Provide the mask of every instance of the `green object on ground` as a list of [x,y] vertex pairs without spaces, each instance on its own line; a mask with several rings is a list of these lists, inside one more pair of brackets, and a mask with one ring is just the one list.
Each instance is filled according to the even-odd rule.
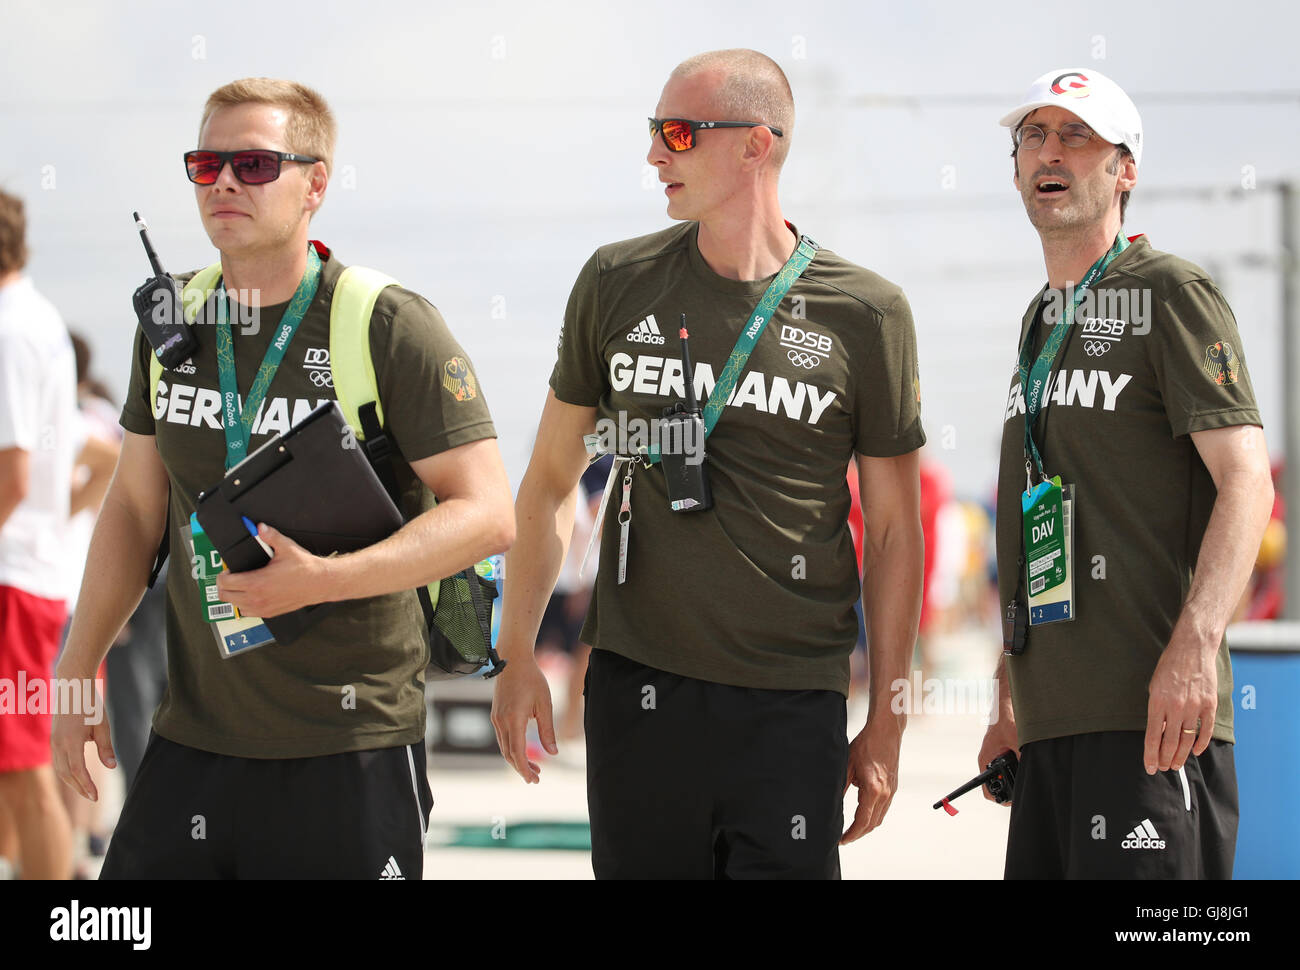
[[579,822],[553,821],[549,822],[524,822],[488,826],[456,825],[443,828],[434,825],[429,838],[429,845],[450,848],[495,848],[529,850],[560,850],[591,851],[591,841],[589,823],[585,821]]

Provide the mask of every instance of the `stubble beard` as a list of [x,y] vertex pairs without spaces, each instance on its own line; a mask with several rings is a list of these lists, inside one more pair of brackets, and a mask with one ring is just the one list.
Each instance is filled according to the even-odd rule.
[[[1104,220],[1107,212],[1105,205],[1089,196],[1073,198],[1067,206],[1049,209],[1039,208],[1037,191],[1032,184],[1021,194],[1029,220],[1041,236],[1071,235],[1079,230],[1088,228]],[[1070,187],[1072,192],[1077,191],[1080,186],[1076,183]]]

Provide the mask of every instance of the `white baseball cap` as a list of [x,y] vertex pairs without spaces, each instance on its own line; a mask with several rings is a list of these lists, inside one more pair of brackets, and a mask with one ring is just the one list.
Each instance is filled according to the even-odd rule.
[[1035,80],[1025,97],[1025,102],[1001,118],[1000,125],[1011,128],[1019,126],[1033,109],[1050,106],[1061,107],[1073,113],[1109,143],[1125,145],[1132,154],[1136,165],[1140,163],[1143,147],[1141,119],[1135,105],[1117,84],[1097,71],[1089,69],[1062,69],[1050,71]]

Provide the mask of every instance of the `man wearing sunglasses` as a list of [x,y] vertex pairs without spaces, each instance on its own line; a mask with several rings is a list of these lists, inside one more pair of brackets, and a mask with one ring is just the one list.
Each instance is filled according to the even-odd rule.
[[[622,458],[603,523],[601,566],[582,639],[592,644],[585,717],[593,867],[598,878],[839,877],[838,846],[878,827],[894,794],[903,717],[890,710],[890,683],[906,676],[919,615],[922,553],[917,450],[923,444],[913,323],[899,287],[806,240],[782,217],[777,182],[794,133],[793,100],[782,69],[762,54],[737,49],[694,56],[672,72],[650,124],[649,163],[658,170],[676,227],[602,248],[587,262],[571,294],[534,452],[516,503],[520,537],[510,558],[500,648],[511,661],[497,683],[493,717],[503,755],[527,782],[540,779],[524,745],[527,723],[535,717],[544,748],[556,753],[550,694],[531,654],[538,626],[571,532],[572,491],[587,462],[583,436],[595,432]],[[712,507],[674,512],[661,463],[616,428],[650,425],[685,394],[680,317],[684,313],[699,403],[704,407]],[[844,473],[855,453],[867,515],[865,603],[874,678],[868,723],[848,745],[845,702],[857,625],[853,605],[860,591]],[[851,784],[859,788],[856,815],[845,831],[842,798]],[[742,345],[750,354],[741,369],[725,366]]]
[[[191,517],[198,492],[213,485],[238,459],[336,393],[330,356],[331,304],[343,266],[327,247],[308,238],[310,220],[325,199],[335,140],[334,116],[317,93],[294,82],[254,78],[226,85],[208,98],[197,149],[184,156],[203,226],[220,255],[221,284],[192,326],[199,350],[150,387],[150,349],[142,334],[136,340],[121,460],[100,519],[60,676],[89,676],[140,596],[169,514],[172,564],[167,584],[169,680],[150,741],[104,862],[103,877],[420,878],[430,795],[425,774],[423,670],[428,658],[427,635],[415,589],[509,546],[514,531],[509,489],[488,411],[466,357],[436,310],[419,295],[395,285],[380,291],[368,322],[369,345],[407,524],[391,537],[364,550],[327,559],[314,556],[270,526],[259,531],[273,558],[263,569],[219,576],[215,592],[247,617],[268,617],[324,601],[348,601],[290,645],[272,644],[222,659],[191,562]],[[87,798],[98,797],[84,765],[84,744],[93,740],[105,765],[114,763],[107,722],[91,730],[75,718],[60,718],[53,745],[58,775]],[[255,418],[240,440],[240,424],[250,411]]]
[[1198,266],[1153,248],[1145,236],[1126,237],[1121,228],[1144,148],[1139,111],[1114,81],[1090,69],[1052,71],[1035,81],[1023,103],[1000,120],[1013,131],[1013,180],[1041,240],[1048,279],[1021,320],[1019,361],[1006,404],[998,497],[997,540],[1005,651],[998,670],[1000,713],[978,752],[981,767],[1006,749],[1019,752],[1005,868],[1007,878],[1231,878],[1237,825],[1231,668],[1223,634],[1251,571],[1273,500],[1268,454],[1235,320],[1219,289]]

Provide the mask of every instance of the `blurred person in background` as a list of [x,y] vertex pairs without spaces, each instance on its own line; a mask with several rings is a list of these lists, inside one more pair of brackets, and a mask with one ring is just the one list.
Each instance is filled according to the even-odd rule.
[[[83,444],[75,466],[72,486],[71,517],[67,531],[67,604],[69,619],[64,628],[61,643],[65,642],[87,558],[91,534],[119,454],[121,434],[108,390],[91,372],[92,351],[89,344],[80,334],[70,331],[76,368],[78,413]],[[72,825],[74,848],[74,871],[77,878],[87,877],[86,856],[103,856],[106,839],[101,824],[100,803],[82,799],[66,786],[58,786]],[[94,783],[101,785],[107,771],[97,762],[92,762],[90,769]],[[105,694],[112,692],[105,676],[105,668],[102,664],[96,678],[104,685]]]
[[0,190],[0,853],[24,878],[61,879],[71,876],[73,847],[69,820],[51,766],[51,678],[66,616],[66,549],[74,464],[80,448],[81,430],[77,419],[75,361],[67,330],[57,310],[38,292],[27,274],[26,218],[22,200]]
[[940,552],[943,539],[940,534],[939,523],[942,511],[952,502],[952,478],[946,467],[931,458],[928,450],[923,449],[920,464],[920,513],[924,544],[924,577],[921,612],[919,621],[917,653],[921,670],[928,676],[934,674],[936,664],[934,642],[943,608],[947,601],[939,590],[941,583],[940,566],[942,562]]
[[[122,772],[124,791],[129,791],[148,741],[152,716],[162,698],[166,685],[165,598],[167,568],[165,562],[154,584],[146,589],[141,602],[115,641],[105,661],[105,693],[115,755]],[[109,478],[119,451],[123,432],[117,418],[120,412],[106,386],[91,373],[91,349],[86,341],[73,332],[72,339],[77,359],[78,385],[78,405],[94,439],[112,443]],[[84,563],[95,518],[84,513],[73,518],[73,530],[81,529],[84,543],[77,561]],[[82,577],[81,569],[74,571],[70,595],[74,602]],[[95,805],[65,789],[80,805]],[[95,781],[98,762],[88,763]]]
[[599,547],[591,544],[597,512],[613,459],[604,455],[585,470],[575,490],[574,501],[574,526],[567,554],[540,626],[537,641],[539,657],[548,653],[556,657],[562,656],[563,677],[565,685],[565,705],[556,730],[560,740],[579,741],[583,738],[584,684],[591,647],[581,639],[581,633],[599,566]]

